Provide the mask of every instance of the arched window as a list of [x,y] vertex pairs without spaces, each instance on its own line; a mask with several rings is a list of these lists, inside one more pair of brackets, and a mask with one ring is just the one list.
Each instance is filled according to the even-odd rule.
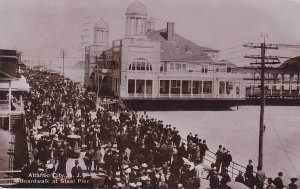
[[151,64],[147,59],[143,58],[139,57],[141,58],[135,58],[131,63],[129,66],[129,70],[145,71],[152,71],[152,66]]

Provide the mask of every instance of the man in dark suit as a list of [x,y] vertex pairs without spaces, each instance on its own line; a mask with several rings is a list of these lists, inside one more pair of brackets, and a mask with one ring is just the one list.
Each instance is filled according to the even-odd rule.
[[277,189],[283,189],[283,183],[282,178],[283,174],[284,173],[280,172],[278,173],[278,177],[276,177],[273,181],[273,182],[275,185]]
[[75,160],[75,166],[71,169],[72,179],[75,179],[75,183],[78,183],[78,179],[82,179],[83,178],[82,169],[79,165],[79,161],[77,160]]

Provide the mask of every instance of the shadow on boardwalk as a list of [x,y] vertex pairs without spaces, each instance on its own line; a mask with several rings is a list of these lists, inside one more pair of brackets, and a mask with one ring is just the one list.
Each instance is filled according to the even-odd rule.
[[13,133],[15,135],[14,148],[14,156],[13,169],[16,170],[21,170],[23,166],[23,165],[28,163],[28,151],[26,134],[21,127],[17,128],[14,128]]

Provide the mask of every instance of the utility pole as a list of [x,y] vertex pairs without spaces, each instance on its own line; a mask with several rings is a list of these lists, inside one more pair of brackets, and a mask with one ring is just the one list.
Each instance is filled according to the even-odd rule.
[[50,58],[50,73],[51,71],[52,60]]
[[260,83],[261,81],[260,89],[261,93],[260,98],[261,103],[260,104],[260,111],[259,132],[259,148],[258,163],[258,167],[262,168],[263,166],[263,136],[265,127],[264,122],[265,101],[265,78],[266,64],[280,64],[279,60],[277,56],[266,56],[266,49],[277,49],[279,48],[275,45],[271,44],[266,44],[265,41],[266,35],[263,35],[264,40],[263,43],[255,45],[254,43],[245,44],[244,47],[255,48],[260,48],[261,50],[261,55],[247,55],[243,57],[247,58],[256,59],[256,60],[260,58],[261,62],[249,63],[253,65],[255,65],[253,64],[260,65]]
[[64,61],[66,54],[66,50],[64,49],[62,49],[61,53],[63,60],[63,82],[65,77],[64,72]]

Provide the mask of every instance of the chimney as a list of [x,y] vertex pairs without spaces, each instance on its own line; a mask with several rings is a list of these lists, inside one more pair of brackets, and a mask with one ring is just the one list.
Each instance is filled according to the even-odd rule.
[[169,41],[173,39],[174,31],[174,23],[172,22],[167,22],[167,40]]

